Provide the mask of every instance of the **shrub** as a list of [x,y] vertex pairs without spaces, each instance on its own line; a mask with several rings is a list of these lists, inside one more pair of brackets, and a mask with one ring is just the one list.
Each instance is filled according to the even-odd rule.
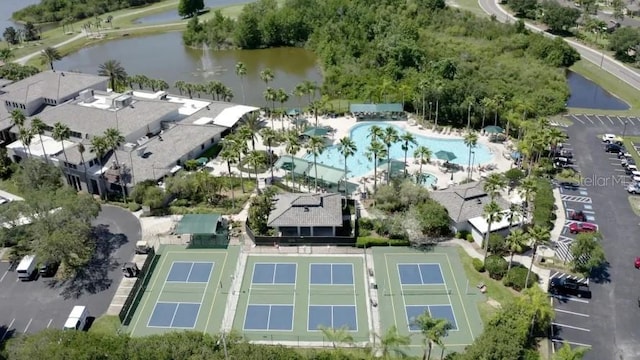
[[475,270],[481,273],[485,272],[485,268],[484,264],[482,260],[477,258],[475,258],[472,260],[472,264]]
[[375,219],[368,218],[364,217],[358,219],[359,223],[359,229],[362,230],[373,230],[374,228]]
[[475,242],[475,239],[474,239],[472,234],[470,233],[466,235],[466,240],[471,243]]
[[493,233],[489,235],[488,251],[493,254],[502,255],[504,255],[504,253],[506,249],[505,239],[502,235],[495,233]]
[[512,168],[504,173],[505,178],[508,180],[510,185],[515,185],[520,182],[519,181],[525,177],[525,175],[523,171],[517,168]]
[[[520,291],[525,288],[525,282],[528,270],[527,268],[521,266],[517,266],[512,268],[506,275],[503,281],[504,285],[512,288],[518,291]],[[528,288],[532,286],[538,282],[538,275],[531,271],[528,282],[526,287]]]
[[467,240],[470,234],[470,232],[466,230],[461,230],[463,231],[458,231],[456,234],[456,238],[461,239]]
[[508,267],[508,263],[502,256],[496,255],[491,255],[487,257],[485,264],[485,269],[489,274],[491,278],[499,280],[504,276],[506,272]]
[[553,225],[554,215],[555,217],[554,210],[555,200],[553,196],[553,190],[550,182],[545,179],[538,179],[536,187],[535,197],[533,203],[533,224],[551,228]]
[[359,228],[359,233],[358,235],[362,237],[366,237],[370,236],[372,232],[370,230],[366,229]]
[[379,237],[369,237],[361,236],[357,238],[356,247],[364,247],[366,248],[374,246],[408,246],[410,241],[406,240],[391,239]]
[[133,202],[128,204],[128,209],[133,212],[136,212],[140,210],[141,209],[141,205]]

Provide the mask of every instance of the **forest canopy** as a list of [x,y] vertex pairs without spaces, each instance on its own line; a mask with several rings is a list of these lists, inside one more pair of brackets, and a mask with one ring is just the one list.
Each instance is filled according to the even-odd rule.
[[40,4],[28,6],[13,13],[12,18],[18,20],[28,22],[38,23],[55,22],[65,20],[81,20],[116,10],[159,2],[160,0],[41,0]]
[[186,45],[199,46],[204,42],[212,48],[233,47],[247,49],[287,46],[307,47],[317,55],[324,74],[323,93],[331,97],[374,102],[391,101],[406,102],[407,110],[420,109],[425,103],[438,103],[441,120],[454,124],[466,124],[469,105],[473,109],[472,122],[479,123],[482,116],[493,118],[493,113],[498,111],[501,123],[508,119],[514,124],[525,118],[556,114],[564,110],[569,91],[565,78],[565,70],[579,59],[579,54],[561,39],[550,39],[527,31],[522,23],[503,24],[491,19],[479,18],[469,12],[448,8],[439,0],[287,0],[280,8],[275,0],[262,0],[245,6],[237,19],[226,18],[218,12],[210,21],[201,22],[196,18],[191,20],[182,36]]

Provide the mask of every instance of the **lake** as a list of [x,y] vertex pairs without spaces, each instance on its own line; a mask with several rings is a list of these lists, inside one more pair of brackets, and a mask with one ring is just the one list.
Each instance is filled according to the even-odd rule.
[[567,107],[578,108],[582,108],[606,110],[628,110],[630,107],[626,102],[611,94],[595,83],[579,74],[568,70],[567,76],[567,80],[571,95],[567,103]]
[[[135,20],[134,23],[139,24],[152,24],[172,22],[176,22],[181,20],[182,18],[177,14],[177,6],[171,10],[159,13],[152,15],[142,17]],[[244,4],[253,2],[256,0],[204,0],[205,8],[215,9],[218,8]]]
[[[279,48],[259,50],[243,50],[205,51],[184,46],[182,42],[181,32],[172,32],[144,37],[123,38],[83,49],[53,64],[58,69],[96,74],[99,65],[110,59],[120,61],[129,75],[143,74],[151,78],[162,79],[172,85],[179,80],[194,83],[201,83],[215,80],[220,81],[231,88],[235,96],[233,102],[242,103],[242,93],[239,80],[235,73],[236,62],[243,62],[247,68],[247,75],[244,80],[247,104],[259,106],[265,105],[263,93],[266,87],[259,76],[260,71],[266,68],[273,70],[275,77],[269,86],[277,89],[281,88],[290,93],[296,85],[306,80],[315,81],[321,85],[322,76],[314,54],[307,50],[296,48]],[[297,107],[297,99],[292,98],[288,105]],[[201,97],[209,97],[202,93]]]
[[16,27],[17,26],[21,26],[11,21],[11,17],[14,12],[30,5],[37,4],[41,1],[39,0],[0,0],[0,33],[4,32],[5,29],[10,26]]

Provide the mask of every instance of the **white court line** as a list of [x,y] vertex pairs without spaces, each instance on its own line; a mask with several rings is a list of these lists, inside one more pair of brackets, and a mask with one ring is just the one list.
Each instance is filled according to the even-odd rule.
[[555,308],[554,310],[557,312],[559,312],[574,315],[584,317],[590,317],[590,315],[576,312],[569,311],[567,310],[559,309]]
[[47,329],[50,328],[51,324],[53,323],[53,319],[50,319],[47,325]]
[[552,326],[553,325],[566,328],[583,331],[586,332],[590,332],[590,330],[585,328],[578,327],[560,323],[552,322]]
[[559,343],[567,343],[571,345],[586,347],[592,347],[591,345],[582,343],[574,342],[558,339],[551,339],[552,342]]
[[0,339],[0,341],[3,341],[9,333],[15,321],[15,317],[6,328],[5,332],[4,333]]
[[28,330],[33,320],[32,318],[31,318],[25,328],[23,332],[24,333],[26,333]]
[[575,118],[574,119],[582,124],[585,124],[585,122],[581,120],[581,119],[577,117],[573,114],[571,114],[571,117]]
[[2,276],[0,279],[0,282],[2,282],[8,273],[9,271],[7,270]]

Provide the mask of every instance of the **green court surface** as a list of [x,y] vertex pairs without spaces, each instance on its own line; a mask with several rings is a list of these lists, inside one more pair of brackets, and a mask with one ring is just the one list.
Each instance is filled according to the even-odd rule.
[[186,249],[182,246],[164,245],[158,251],[160,257],[145,293],[137,308],[128,330],[132,336],[143,336],[179,330],[192,330],[216,333],[220,331],[233,274],[239,258],[240,248],[231,246],[226,249]]
[[364,260],[362,256],[274,256],[252,255],[248,257],[233,324],[234,329],[242,332],[247,340],[286,343],[290,345],[313,342],[317,345],[328,344],[327,340],[319,329],[323,327],[338,329],[343,327],[349,330],[355,342],[370,342],[370,326]]
[[[414,322],[416,317],[427,310],[432,317],[446,319],[453,327],[443,340],[447,353],[455,351],[461,352],[479,336],[482,331],[482,324],[478,311],[477,303],[482,297],[473,284],[469,285],[455,247],[435,247],[429,251],[421,251],[404,248],[383,248],[373,248],[375,278],[378,286],[380,318],[383,332],[395,325],[401,334],[412,335],[411,354],[418,354],[424,346],[424,340]],[[433,353],[440,355],[440,349],[435,348]]]

